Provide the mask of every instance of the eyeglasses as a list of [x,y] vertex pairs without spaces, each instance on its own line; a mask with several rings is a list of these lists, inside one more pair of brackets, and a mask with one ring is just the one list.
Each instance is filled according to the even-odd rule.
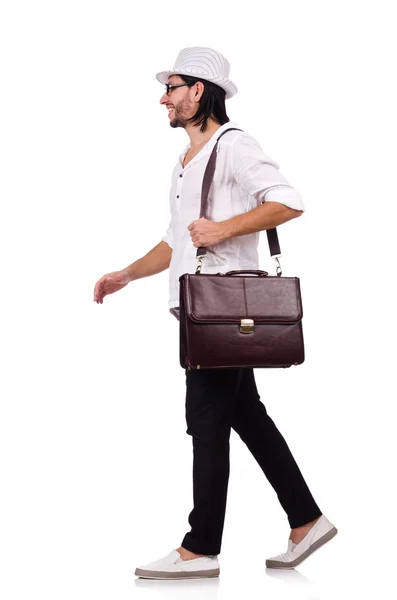
[[166,91],[166,95],[169,95],[171,90],[174,88],[185,86],[189,86],[188,85],[187,83],[175,84],[167,84],[169,83],[165,84]]

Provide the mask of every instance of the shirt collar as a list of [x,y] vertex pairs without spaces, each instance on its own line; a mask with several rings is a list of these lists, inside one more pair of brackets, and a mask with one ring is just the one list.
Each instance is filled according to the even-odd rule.
[[[233,122],[229,121],[216,130],[212,137],[208,141],[193,159],[188,163],[187,168],[195,162],[206,156],[211,153],[215,145],[218,138],[222,132],[230,128],[239,127]],[[190,148],[190,143],[186,145],[186,146],[183,152],[179,156],[179,160],[180,166],[182,166],[182,162],[187,152]]]

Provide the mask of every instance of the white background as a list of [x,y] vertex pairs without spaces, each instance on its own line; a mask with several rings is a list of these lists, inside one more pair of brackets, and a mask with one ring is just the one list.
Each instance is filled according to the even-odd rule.
[[[2,0],[0,16],[1,96],[1,321],[0,520],[2,599],[171,598],[228,598],[234,593],[252,598],[333,598],[393,596],[396,540],[395,507],[395,297],[393,293],[396,144],[395,43],[392,2],[253,1],[181,3],[83,0],[22,2]],[[286,550],[289,525],[270,485],[238,436],[232,431],[230,483],[219,580],[196,582],[153,582],[134,578],[135,566],[157,559],[179,546],[187,529],[191,504],[191,438],[185,433],[184,374],[178,363],[178,323],[168,313],[168,273],[137,281],[98,305],[92,301],[95,282],[105,273],[126,267],[160,242],[169,220],[168,194],[172,168],[188,140],[184,131],[170,129],[166,110],[158,102],[163,91],[154,74],[172,67],[181,47],[209,45],[226,55],[240,93],[227,103],[229,117],[254,136],[304,198],[306,215],[279,228],[285,275],[300,275],[303,295],[306,363],[290,370],[256,370],[261,399],[286,438],[320,507],[339,529],[339,536],[291,574],[265,571],[265,558]],[[261,243],[261,267],[273,271],[264,234]]]

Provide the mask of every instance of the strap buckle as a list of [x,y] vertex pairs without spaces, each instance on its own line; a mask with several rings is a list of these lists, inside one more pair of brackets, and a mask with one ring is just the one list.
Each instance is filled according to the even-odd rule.
[[197,258],[197,266],[195,274],[197,274],[196,275],[201,273],[202,265],[204,256]]
[[276,265],[276,273],[278,277],[281,277],[282,273],[282,269],[280,264],[279,259],[278,257],[274,257],[274,258]]

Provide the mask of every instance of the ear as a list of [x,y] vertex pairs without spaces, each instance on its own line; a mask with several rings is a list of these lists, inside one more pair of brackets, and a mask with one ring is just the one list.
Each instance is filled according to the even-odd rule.
[[204,91],[204,84],[201,82],[196,82],[193,87],[193,88],[195,91],[195,93],[194,100],[198,102],[201,98]]

